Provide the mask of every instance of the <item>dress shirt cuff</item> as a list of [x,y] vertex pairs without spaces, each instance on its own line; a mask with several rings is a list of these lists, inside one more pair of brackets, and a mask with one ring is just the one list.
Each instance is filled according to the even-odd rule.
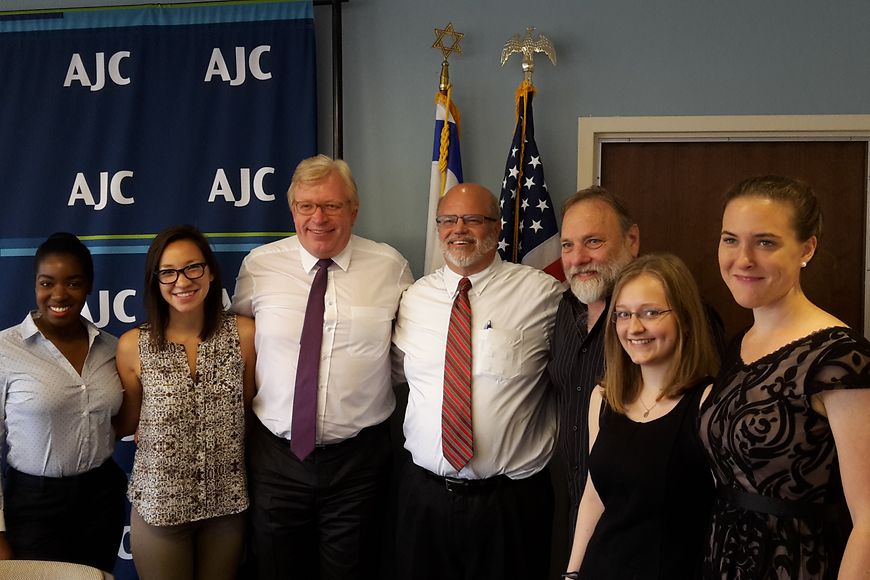
[[5,532],[6,530],[5,521],[4,508],[0,508],[0,532]]

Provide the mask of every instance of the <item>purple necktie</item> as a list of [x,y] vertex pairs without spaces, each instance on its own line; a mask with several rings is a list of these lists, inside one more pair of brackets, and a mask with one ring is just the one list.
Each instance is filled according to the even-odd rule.
[[315,449],[317,392],[322,341],[324,310],[324,300],[328,279],[328,267],[334,262],[330,259],[322,259],[317,262],[318,269],[309,292],[300,342],[300,348],[297,366],[291,433],[291,450],[301,462]]

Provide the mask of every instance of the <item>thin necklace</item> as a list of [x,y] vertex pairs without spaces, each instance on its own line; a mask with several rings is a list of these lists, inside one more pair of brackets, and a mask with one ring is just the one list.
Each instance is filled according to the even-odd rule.
[[646,406],[641,396],[638,396],[638,399],[645,410],[643,417],[646,418],[648,417],[653,408],[655,408],[659,401],[659,399],[655,399],[654,403],[649,407]]

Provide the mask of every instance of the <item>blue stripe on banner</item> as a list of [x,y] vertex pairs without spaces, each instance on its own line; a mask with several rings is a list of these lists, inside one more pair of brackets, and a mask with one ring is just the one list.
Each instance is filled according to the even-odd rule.
[[[211,247],[215,253],[246,253],[261,245],[280,239],[276,237],[264,237],[262,238],[248,238],[251,242],[241,243],[216,243],[211,239]],[[149,247],[138,242],[134,245],[117,245],[109,246],[105,245],[95,246],[85,244],[93,255],[147,254]],[[22,244],[11,244],[12,240],[6,240],[0,245],[12,247],[0,247],[0,257],[29,257],[34,256],[38,247],[44,240],[34,241],[29,239]]]
[[107,254],[143,254],[147,253],[149,246],[145,245],[141,245],[137,246],[88,246],[92,254],[100,255]]
[[0,257],[23,257],[34,256],[36,252],[36,247],[32,248],[22,248],[0,249]]
[[248,252],[263,244],[259,243],[248,243],[240,244],[212,244],[213,250],[217,253],[229,253]]
[[163,26],[180,26],[280,20],[313,20],[313,6],[311,0],[265,0],[260,2],[223,3],[219,5],[158,5],[141,8],[89,9],[40,13],[0,15],[0,33],[12,33],[61,30]]

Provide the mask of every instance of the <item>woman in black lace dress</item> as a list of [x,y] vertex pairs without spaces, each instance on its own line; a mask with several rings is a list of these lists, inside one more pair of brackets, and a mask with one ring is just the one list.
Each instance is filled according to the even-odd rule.
[[733,341],[711,393],[701,408],[700,430],[713,464],[718,490],[705,566],[705,578],[721,580],[870,578],[870,344],[861,334],[810,302],[801,290],[800,273],[815,253],[821,228],[821,214],[811,189],[802,182],[780,177],[760,177],[741,182],[727,193],[718,253],[721,274],[738,304],[754,311],[754,324]]

